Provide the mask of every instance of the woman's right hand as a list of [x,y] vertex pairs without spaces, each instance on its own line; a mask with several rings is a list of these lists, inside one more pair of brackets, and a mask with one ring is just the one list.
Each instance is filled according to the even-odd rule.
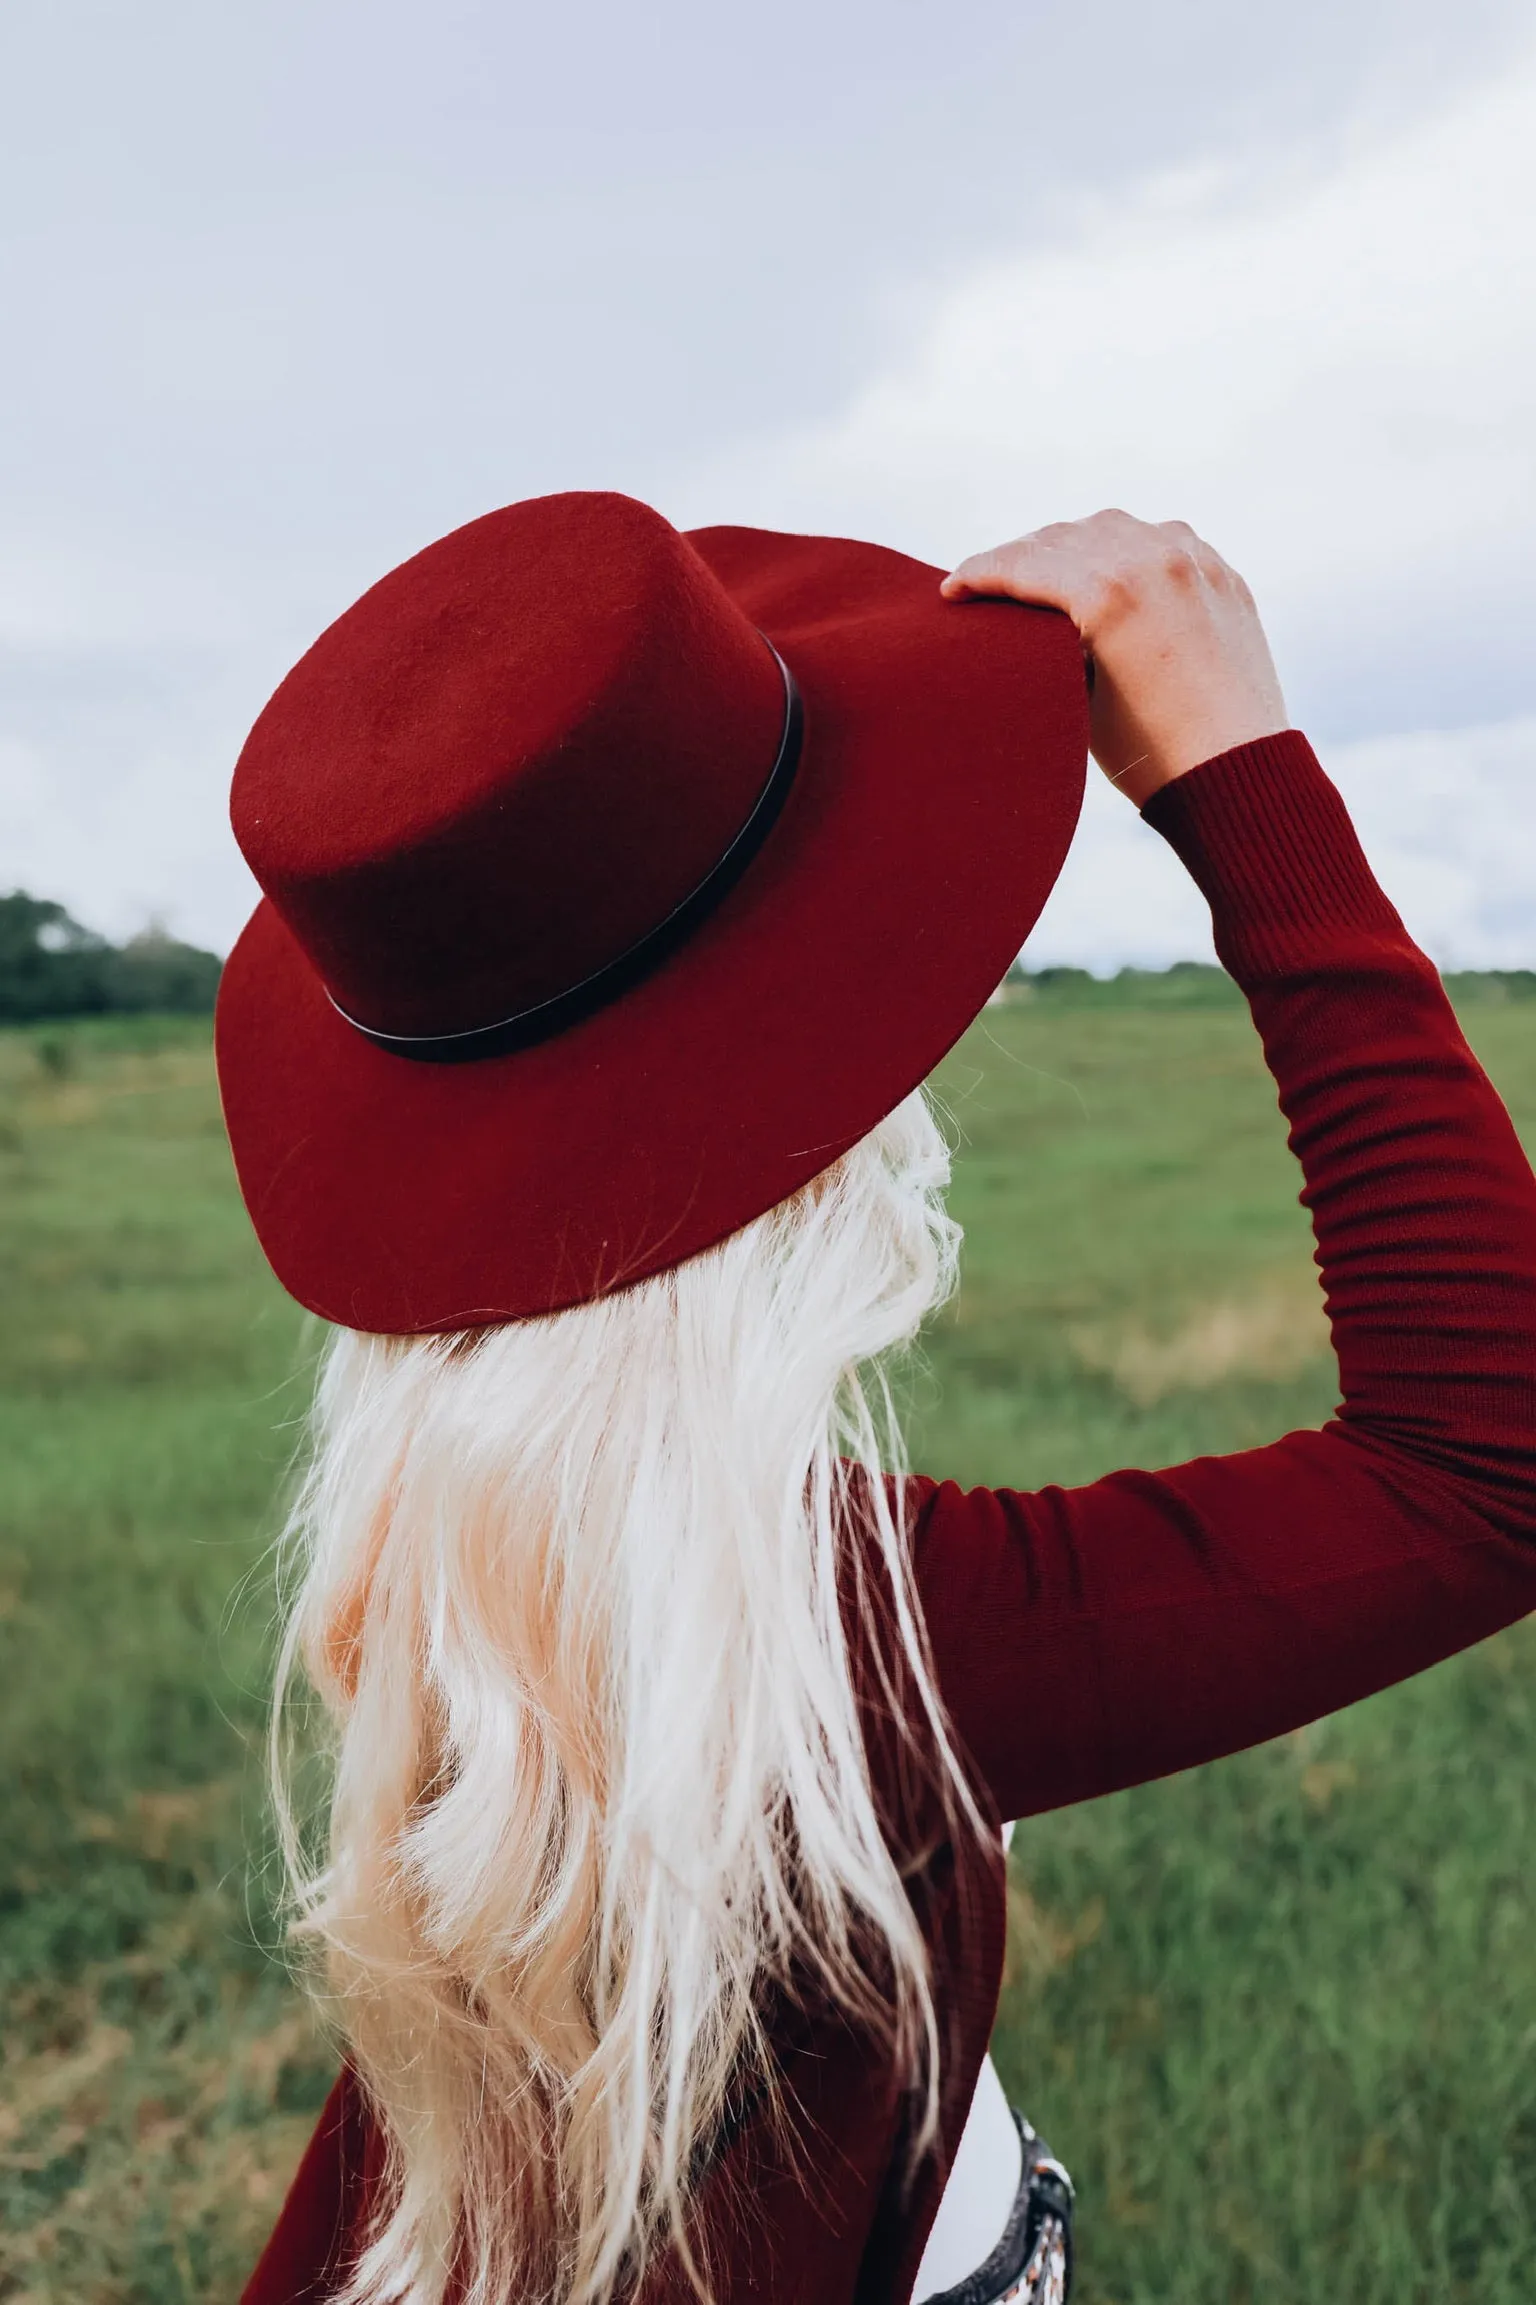
[[1117,787],[1139,807],[1161,786],[1217,754],[1288,726],[1283,695],[1254,601],[1243,579],[1184,522],[1146,523],[1120,510],[1105,510],[1081,521],[1053,524],[962,562],[941,587],[949,600],[1000,596],[1062,608],[1077,625],[1092,672],[1090,743],[1094,758]]

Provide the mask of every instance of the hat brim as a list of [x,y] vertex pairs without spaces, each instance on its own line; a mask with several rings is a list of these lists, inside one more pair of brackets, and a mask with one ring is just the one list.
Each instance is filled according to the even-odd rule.
[[263,900],[226,963],[215,1022],[220,1085],[240,1186],[276,1277],[300,1303],[330,1321],[376,1333],[447,1332],[555,1311],[676,1264],[717,1242],[795,1191],[863,1136],[921,1082],[981,1009],[1031,929],[1062,866],[1082,807],[1088,710],[1080,639],[1061,613],[1002,602],[945,603],[938,570],[876,545],[717,527],[690,540],[793,669],[805,706],[802,759],[781,815],[742,879],[666,962],[580,1023],[517,1052],[460,1064],[422,1063],[378,1048],[343,1019],[272,905]]

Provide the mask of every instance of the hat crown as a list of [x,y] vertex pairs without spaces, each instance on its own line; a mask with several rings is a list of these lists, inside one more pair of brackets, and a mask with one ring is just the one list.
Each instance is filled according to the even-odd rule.
[[784,679],[770,649],[692,546],[655,511],[616,493],[571,493],[521,503],[469,523],[396,568],[325,631],[282,683],[256,722],[237,765],[231,808],[236,837],[256,877],[339,1008],[372,1031],[407,1036],[467,1033],[559,998],[639,945],[703,883],[751,814],[774,763],[784,722]]

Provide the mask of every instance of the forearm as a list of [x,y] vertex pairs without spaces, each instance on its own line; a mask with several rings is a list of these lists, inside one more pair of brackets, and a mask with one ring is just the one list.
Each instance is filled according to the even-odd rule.
[[1480,1491],[1486,1509],[1510,1525],[1536,1531],[1536,1183],[1502,1104],[1469,1050],[1433,968],[1414,945],[1368,868],[1341,801],[1297,733],[1245,746],[1164,787],[1144,812],[1180,854],[1211,903],[1219,955],[1249,996],[1304,1177],[1342,1380],[1341,1422],[1356,1440],[1409,1454]]
[[[1417,1671],[1536,1605],[1536,1185],[1499,1100],[1469,1052],[1434,973],[1372,877],[1339,799],[1298,734],[1284,730],[1284,704],[1252,598],[1233,570],[1191,530],[1110,512],[1023,538],[963,565],[949,591],[1047,602],[1072,615],[1095,673],[1090,744],[1103,769],[1173,844],[1211,901],[1218,951],[1248,995],[1303,1172],[1344,1389],[1337,1418],[1259,1449],[1034,1493],[921,1488],[914,1555],[939,1681],[960,1736],[1001,1814],[1024,1814],[1180,1769],[1277,1734]],[[1215,716],[1233,750],[1199,761]]]
[[1467,1048],[1437,979],[1368,871],[1339,800],[1294,733],[1220,757],[1167,787],[1148,811],[1212,899],[1219,949],[1250,998],[1304,1175],[1344,1383],[1341,1413],[1322,1431],[1295,1432],[1263,1448],[1036,1493],[920,1488],[916,1561],[938,1676],[957,1729],[1001,1814],[1027,1814],[1197,1764],[1284,1731],[1430,1665],[1536,1604],[1536,1186],[1503,1107]]

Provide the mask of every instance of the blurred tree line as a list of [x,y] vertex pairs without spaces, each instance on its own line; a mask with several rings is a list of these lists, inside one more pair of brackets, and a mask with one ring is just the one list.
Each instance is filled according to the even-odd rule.
[[[1183,960],[1156,971],[1125,966],[1111,976],[1098,977],[1076,966],[1054,965],[1030,968],[1022,957],[1011,966],[998,991],[1001,999],[1040,999],[1086,1007],[1144,1006],[1181,1009],[1228,1006],[1243,999],[1232,979],[1214,964]],[[1442,971],[1444,987],[1456,1006],[1468,1002],[1536,1001],[1536,970]]]
[[155,926],[116,946],[77,923],[61,904],[17,891],[0,897],[0,1022],[15,1023],[108,1013],[204,1013],[212,1011],[222,964],[216,955],[180,942]]
[[[118,947],[77,923],[60,903],[18,891],[0,897],[0,1025],[114,1013],[204,1014],[213,1010],[222,964],[217,955],[178,941],[159,927],[150,927]],[[1030,968],[1022,957],[1010,967],[996,998],[1048,1000],[1092,1007],[1126,1005],[1181,1008],[1227,1005],[1242,998],[1226,972],[1205,962],[1181,961],[1159,971],[1126,967],[1103,979],[1072,965]],[[1536,970],[1446,973],[1444,981],[1453,1000],[1536,1000]]]

